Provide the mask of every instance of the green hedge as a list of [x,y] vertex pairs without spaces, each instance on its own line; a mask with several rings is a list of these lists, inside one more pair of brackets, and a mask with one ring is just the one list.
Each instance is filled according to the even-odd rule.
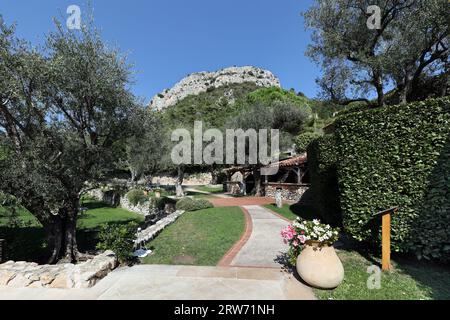
[[133,205],[143,204],[144,202],[148,201],[149,197],[145,195],[143,190],[139,189],[131,189],[126,195],[130,203]]
[[337,169],[344,229],[358,239],[378,243],[380,234],[379,223],[373,216],[377,211],[398,205],[401,210],[392,218],[392,243],[394,251],[413,251],[420,257],[450,261],[450,104],[450,98],[443,98],[414,103],[404,106],[392,106],[353,113],[337,120],[335,136],[338,153]]
[[191,198],[187,197],[179,200],[176,204],[176,210],[195,211],[205,209],[213,207],[213,206],[210,202],[205,199],[193,199]]
[[308,156],[308,160],[311,183],[310,190],[312,194],[314,202],[314,206],[319,216],[321,216],[323,222],[336,226],[342,226],[342,221],[339,200],[337,173],[337,151],[336,142],[333,135],[325,135],[315,140],[310,143],[307,150]]

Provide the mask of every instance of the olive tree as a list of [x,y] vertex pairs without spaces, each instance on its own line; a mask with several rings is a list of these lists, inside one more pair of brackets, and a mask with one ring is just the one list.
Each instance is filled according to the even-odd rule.
[[5,75],[0,78],[0,127],[5,136],[2,147],[8,153],[0,161],[0,190],[13,196],[40,221],[46,231],[51,252],[49,263],[62,258],[68,261],[78,260],[81,256],[77,248],[76,225],[80,199],[87,182],[102,178],[112,170],[115,162],[114,144],[128,134],[128,121],[135,108],[135,101],[127,86],[130,78],[130,69],[124,57],[104,44],[95,29],[84,25],[81,31],[66,31],[57,23],[57,31],[50,34],[44,49],[31,48],[14,36],[14,28],[0,24],[0,74]]
[[[370,95],[375,93],[377,106],[383,106],[386,102],[387,89],[393,89],[393,94],[397,95],[400,102],[404,103],[411,99],[413,93],[419,89],[421,79],[425,76],[448,75],[449,49],[450,7],[447,0],[316,0],[313,6],[304,13],[306,27],[313,30],[311,42],[307,54],[323,68],[323,75],[318,81],[325,97],[340,104],[346,104],[356,101],[369,102]],[[374,11],[375,6],[380,9]]]

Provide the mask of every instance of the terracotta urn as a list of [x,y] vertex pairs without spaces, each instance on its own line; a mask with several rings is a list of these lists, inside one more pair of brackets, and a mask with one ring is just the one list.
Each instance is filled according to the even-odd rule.
[[306,243],[300,254],[297,258],[296,265],[297,272],[303,280],[311,286],[323,289],[330,289],[335,288],[344,280],[344,269],[342,264],[333,247],[315,241],[311,241]]

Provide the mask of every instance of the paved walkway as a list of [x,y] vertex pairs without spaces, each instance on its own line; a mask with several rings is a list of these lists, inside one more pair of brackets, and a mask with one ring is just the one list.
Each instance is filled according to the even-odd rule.
[[234,268],[158,265],[140,265],[129,268],[121,268],[111,273],[92,288],[88,289],[52,289],[0,287],[0,299],[17,300],[21,299],[42,300],[52,299],[75,300],[81,299],[92,300],[130,299],[143,300],[171,299],[176,300],[252,300],[315,299],[311,289],[303,285],[290,275],[280,270],[255,268]]
[[227,266],[225,265],[236,266],[256,267],[277,268],[281,268],[282,264],[280,263],[283,253],[287,252],[288,246],[283,243],[280,233],[281,229],[287,226],[289,222],[281,218],[265,208],[255,205],[243,206],[246,216],[246,222],[247,226],[243,237],[225,256],[218,265]]

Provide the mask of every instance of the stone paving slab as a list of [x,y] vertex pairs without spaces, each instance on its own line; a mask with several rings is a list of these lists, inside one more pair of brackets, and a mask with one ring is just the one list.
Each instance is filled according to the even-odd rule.
[[281,270],[257,268],[184,266],[153,265],[141,265],[128,268],[121,268],[111,273],[92,288],[86,289],[11,288],[7,287],[0,287],[0,299],[17,300],[21,299],[42,300],[66,299],[71,300],[85,299],[90,300],[128,299],[145,300],[162,299],[223,300],[273,300],[296,299],[315,299],[312,290],[299,282],[289,274]]
[[289,222],[279,217],[263,207],[252,205],[248,206],[243,206],[250,216],[252,221],[252,230],[249,238],[231,262],[230,266],[247,266],[258,267],[281,268],[282,266],[278,261],[283,253],[287,252],[288,246],[283,243],[280,233],[283,228],[287,226]]

